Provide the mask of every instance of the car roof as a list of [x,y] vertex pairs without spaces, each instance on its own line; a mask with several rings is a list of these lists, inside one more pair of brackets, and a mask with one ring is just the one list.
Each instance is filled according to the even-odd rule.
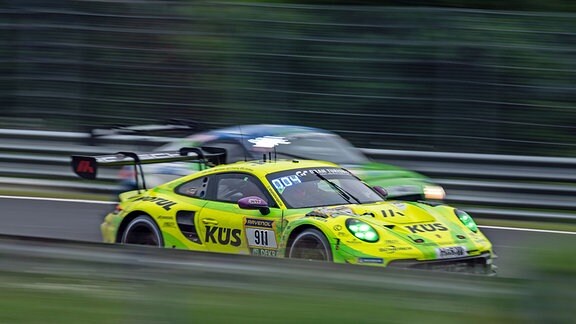
[[219,165],[203,171],[190,175],[189,177],[194,178],[200,175],[207,175],[224,171],[229,172],[247,172],[262,177],[272,173],[305,168],[328,168],[339,167],[338,165],[331,162],[314,160],[298,160],[280,160],[274,161],[274,160],[265,162],[263,161],[243,161],[227,164]]

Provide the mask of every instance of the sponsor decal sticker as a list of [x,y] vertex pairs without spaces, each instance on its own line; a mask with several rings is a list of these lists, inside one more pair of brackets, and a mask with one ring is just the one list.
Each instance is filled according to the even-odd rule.
[[274,186],[279,193],[282,193],[285,189],[286,188],[296,184],[300,184],[301,180],[295,175],[288,175],[290,176],[286,176],[274,179],[271,180],[272,185]]
[[85,160],[79,162],[77,168],[76,166],[76,171],[79,173],[95,173],[94,168],[91,163],[91,161]]
[[276,250],[267,249],[253,248],[255,249],[251,249],[251,254],[255,256],[276,257],[278,256],[278,251]]
[[173,222],[164,222],[163,225],[163,227],[167,227],[171,228],[176,227],[176,224]]
[[397,246],[393,245],[390,245],[384,248],[380,248],[379,251],[382,252],[390,254],[392,254],[396,252],[399,252],[412,250],[412,248],[410,247]]
[[444,259],[451,258],[464,257],[468,255],[468,253],[464,247],[460,246],[454,246],[452,247],[445,247],[437,248],[435,249],[436,255],[438,259]]
[[385,263],[384,262],[384,259],[380,258],[359,258],[358,261],[360,263],[381,264]]
[[426,224],[408,225],[404,227],[409,230],[412,234],[421,233],[440,231],[448,231],[448,230],[445,226],[440,223],[435,223],[431,224]]
[[231,245],[236,247],[241,245],[241,230],[214,226],[206,226],[206,233],[204,243],[212,243],[224,245]]
[[401,216],[406,216],[403,213],[398,211],[394,212],[394,210],[390,209],[386,210],[381,210],[383,217],[388,217],[388,214],[390,217]]
[[306,177],[310,176],[312,177],[316,177],[316,173],[322,175],[349,175],[349,172],[343,169],[337,168],[323,168],[319,169],[315,169],[303,170],[296,171],[295,175],[298,177]]
[[246,218],[245,221],[245,228],[246,236],[249,248],[254,249],[277,249],[276,235],[274,229],[274,221],[270,220],[262,220],[258,219]]
[[245,221],[245,225],[247,226],[260,227],[269,228],[273,228],[274,221],[270,220],[266,220],[256,219],[247,218]]
[[166,210],[170,210],[172,206],[176,205],[178,203],[169,200],[167,199],[156,197],[144,196],[146,197],[141,197],[134,200],[135,201],[141,201],[152,202]]

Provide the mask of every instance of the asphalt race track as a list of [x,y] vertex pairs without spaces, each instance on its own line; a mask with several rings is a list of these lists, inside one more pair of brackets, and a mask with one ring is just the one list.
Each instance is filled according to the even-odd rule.
[[[77,201],[71,200],[59,200],[40,198],[32,198],[0,196],[0,234],[5,234],[97,242],[101,240],[99,230],[99,226],[105,214],[116,205],[111,202]],[[574,246],[576,242],[576,235],[564,232],[519,230],[507,228],[498,228],[486,227],[481,229],[492,242],[498,258],[495,263],[498,267],[498,275],[504,277],[522,277],[530,275],[524,271],[525,265],[536,261],[531,258],[531,252],[537,251],[544,246],[555,246],[559,249],[569,246]]]

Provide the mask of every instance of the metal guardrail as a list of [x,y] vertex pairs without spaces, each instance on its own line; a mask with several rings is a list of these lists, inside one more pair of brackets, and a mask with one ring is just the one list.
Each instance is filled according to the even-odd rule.
[[[411,169],[426,175],[446,188],[448,203],[465,208],[477,217],[531,220],[564,221],[576,221],[576,201],[573,197],[576,193],[576,159],[570,158],[452,153],[446,152],[425,152],[393,150],[362,149],[372,159]],[[99,177],[100,181],[88,183],[75,176],[70,168],[70,155],[108,153],[128,148],[137,151],[147,151],[174,139],[166,137],[117,135],[95,141],[86,133],[14,130],[0,128],[0,185],[9,188],[24,188],[31,189],[54,188],[67,191],[85,190],[85,192],[110,194],[119,190],[116,169],[103,169]]]

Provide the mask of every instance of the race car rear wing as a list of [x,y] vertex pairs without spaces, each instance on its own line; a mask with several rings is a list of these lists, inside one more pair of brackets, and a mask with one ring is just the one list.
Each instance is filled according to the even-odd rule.
[[166,121],[161,121],[154,124],[135,125],[129,126],[120,125],[107,128],[95,128],[91,130],[92,137],[101,137],[113,135],[136,135],[145,136],[172,133],[183,133],[188,135],[192,132],[202,131],[208,129],[208,125],[198,121],[179,119],[171,119]]
[[134,165],[134,174],[136,186],[139,188],[139,177],[142,181],[143,189],[146,189],[144,175],[141,164],[164,163],[186,161],[195,161],[200,163],[206,168],[212,165],[224,164],[226,151],[223,149],[213,147],[197,148],[184,147],[177,151],[143,153],[127,152],[123,151],[108,155],[90,156],[85,156],[75,155],[71,157],[71,163],[73,171],[82,178],[92,180],[96,179],[99,166],[119,166]]

